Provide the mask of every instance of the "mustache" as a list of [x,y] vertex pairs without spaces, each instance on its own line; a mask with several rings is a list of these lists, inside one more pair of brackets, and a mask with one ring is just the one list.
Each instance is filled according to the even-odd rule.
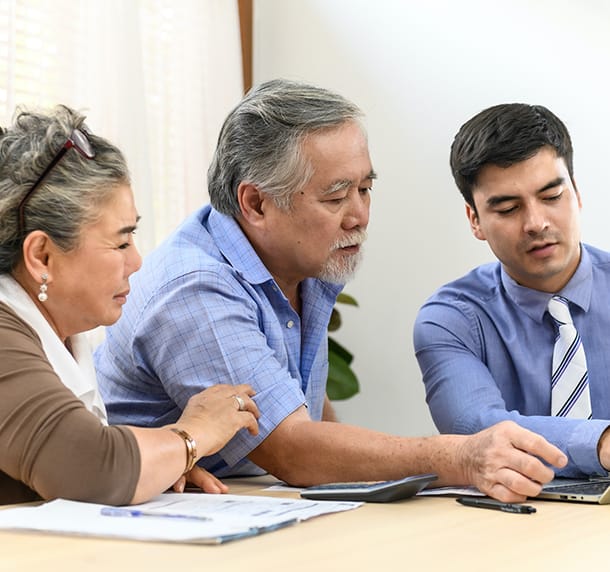
[[342,248],[351,246],[360,245],[367,239],[368,235],[365,229],[359,229],[353,231],[348,235],[337,240],[332,246],[332,250],[336,250]]
[[540,247],[541,245],[554,244],[559,242],[559,236],[555,233],[542,233],[534,236],[529,237],[521,241],[520,245],[525,251],[529,251],[535,247]]

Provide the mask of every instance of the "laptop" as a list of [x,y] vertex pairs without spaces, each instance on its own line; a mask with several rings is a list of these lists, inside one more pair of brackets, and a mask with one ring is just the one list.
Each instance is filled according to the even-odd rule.
[[557,478],[543,486],[543,491],[534,499],[543,499],[574,502],[581,502],[601,504],[610,504],[610,477],[592,477],[588,479]]

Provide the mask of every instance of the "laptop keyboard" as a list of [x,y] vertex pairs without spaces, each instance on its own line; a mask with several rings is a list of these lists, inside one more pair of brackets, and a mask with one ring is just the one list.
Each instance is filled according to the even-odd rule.
[[609,481],[596,482],[592,482],[551,486],[544,487],[544,492],[553,492],[571,494],[584,494],[589,495],[602,494],[610,485]]

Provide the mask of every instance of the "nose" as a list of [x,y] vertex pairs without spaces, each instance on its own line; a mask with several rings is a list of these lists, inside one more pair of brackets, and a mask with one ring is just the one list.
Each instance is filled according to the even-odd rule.
[[368,225],[370,209],[370,193],[367,189],[366,193],[357,189],[351,196],[346,214],[344,218],[343,226],[345,229],[349,229],[357,227],[365,229]]
[[127,259],[126,269],[127,277],[129,276],[141,268],[142,264],[142,257],[140,253],[135,244],[134,243],[129,250],[128,261]]
[[542,205],[529,205],[524,211],[524,215],[523,228],[525,233],[530,234],[539,234],[548,228],[549,222],[546,215],[546,211]]

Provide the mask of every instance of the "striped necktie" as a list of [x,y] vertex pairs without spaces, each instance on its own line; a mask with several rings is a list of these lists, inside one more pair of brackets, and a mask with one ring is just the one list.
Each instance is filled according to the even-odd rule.
[[556,416],[585,419],[590,419],[592,416],[589,391],[586,358],[580,336],[575,328],[569,311],[568,300],[560,296],[553,296],[548,304],[548,310],[558,328],[558,332],[553,353],[551,391],[551,415]]

